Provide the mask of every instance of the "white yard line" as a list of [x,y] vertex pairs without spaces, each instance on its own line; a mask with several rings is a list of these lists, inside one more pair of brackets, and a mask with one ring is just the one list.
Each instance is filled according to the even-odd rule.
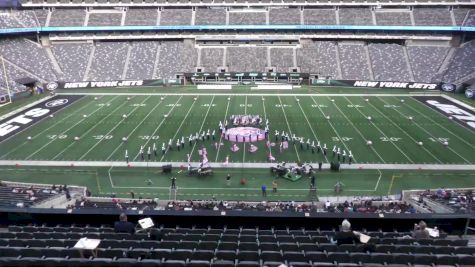
[[[368,139],[364,137],[362,133],[359,130],[353,123],[346,115],[338,106],[339,105],[334,104],[334,108],[335,106],[339,111],[353,127],[358,133],[359,133],[365,144]],[[386,163],[384,159],[381,156],[376,150],[373,146],[370,146],[370,147],[373,151],[380,159],[383,163]],[[327,98],[330,100],[330,99],[328,96]],[[332,103],[331,101],[330,103]]]
[[[154,130],[152,134],[149,136],[155,136],[155,135],[158,131],[161,126],[166,120],[169,116],[173,110],[177,105],[180,100],[181,100],[183,96],[180,96],[168,113],[167,114],[166,113],[167,117],[164,117],[160,123]],[[148,139],[147,139],[145,143],[144,142],[143,147],[146,147],[148,143],[151,139],[152,138]],[[135,160],[139,157],[140,153],[140,151],[134,158],[133,160]]]
[[[153,112],[163,101],[164,100],[160,100],[150,111],[142,120],[126,137],[127,139],[127,141],[130,137],[143,123]],[[116,152],[124,143],[125,142],[121,142],[120,145],[117,146],[108,157],[106,160],[109,160]]]
[[[346,142],[344,142],[339,134],[334,127],[331,121],[329,120],[327,120],[327,122],[333,130],[334,132],[342,143],[344,147],[345,147],[347,151],[351,151],[350,150],[347,145]],[[325,119],[326,119],[326,115],[323,111],[319,105],[315,100],[313,97],[310,97],[315,105],[316,105],[319,110],[322,114]],[[353,157],[354,163],[357,163],[356,157],[354,155]]]
[[445,98],[462,106],[472,111],[475,111],[475,107],[470,106],[470,105],[459,100],[445,94],[442,94],[441,97]]
[[[90,132],[98,126],[110,116],[117,110],[125,104],[128,102],[123,102],[123,103],[119,105],[111,112],[106,116],[103,118],[93,126],[87,129],[87,131],[83,133],[79,136],[80,141],[81,140]],[[52,160],[55,160],[72,146],[77,143],[74,141],[67,146],[53,157]]]
[[[402,150],[392,141],[390,139],[372,120],[370,120],[370,122],[383,136],[387,138],[392,145],[399,151],[412,163],[414,163],[414,161]],[[356,107],[346,96],[344,97],[363,117],[367,118],[367,115],[366,115],[361,112],[360,108]]]
[[[36,139],[36,138],[52,128],[56,126],[72,116],[76,113],[81,111],[85,108],[89,106],[89,105],[94,102],[89,102],[89,103],[85,105],[79,109],[74,112],[72,112],[67,116],[59,120],[44,130],[43,130],[39,133],[33,136],[32,135],[32,140]],[[0,159],[4,159],[6,157],[10,154],[16,151],[22,147],[26,144],[27,144],[31,141],[24,141],[22,144],[18,145],[14,148],[8,151],[9,152],[5,154],[0,157]],[[78,103],[85,98],[75,101],[74,103],[64,109],[66,109],[72,106],[77,103]]]
[[[245,162],[246,148],[246,142],[243,142],[243,155],[242,160],[243,164]],[[243,115],[247,115],[247,109],[248,101],[248,97],[246,94],[245,101],[245,114]]]
[[[104,92],[100,93],[78,92],[79,93],[69,92],[62,92],[57,95],[91,95],[95,96],[108,95],[117,96],[115,95],[138,96],[144,96],[155,95],[159,96],[163,95],[170,96],[224,96],[285,96],[342,96],[342,94],[320,94],[316,93],[312,94],[306,93],[289,93],[285,94],[275,93],[261,93],[257,94],[243,93],[189,93],[162,93],[164,92],[156,93],[132,93],[134,92],[120,93],[122,92],[110,93]],[[347,97],[358,96],[408,96],[406,97],[415,96],[440,96],[440,94],[426,94],[422,93],[408,94],[367,94],[360,93],[362,94],[348,94]]]
[[382,172],[378,169],[376,170],[379,172],[379,176],[377,182],[375,186],[374,191],[377,191],[377,189],[379,185],[380,181],[382,177]]
[[[187,164],[187,162],[146,162],[138,161],[126,163],[125,161],[48,161],[26,160],[0,160],[0,166],[38,166],[87,167],[121,167],[125,168],[132,167],[142,168],[157,167],[169,164],[176,168]],[[344,170],[407,170],[430,170],[463,171],[475,171],[475,164],[353,164],[351,165],[343,165],[340,167]],[[258,169],[267,168],[277,165],[274,163],[229,163],[225,168],[243,168]],[[212,168],[223,168],[222,163],[220,162],[211,162],[210,164]],[[330,164],[324,163],[322,167],[327,170],[330,166]],[[298,162],[288,162],[287,165],[296,165]],[[192,162],[192,164],[199,164],[199,162]]]
[[[300,103],[300,101],[297,101],[297,103],[304,116],[305,120],[306,120],[309,127],[313,135],[317,142],[320,140],[317,136],[311,124],[306,115],[306,114],[303,109]],[[324,156],[326,160],[326,162],[330,162],[329,161],[326,155],[324,155]],[[297,99],[296,96],[295,99]]]
[[[115,124],[115,126],[106,133],[105,136],[109,135],[126,120],[132,114],[140,107],[140,105],[136,105],[126,116],[126,118],[122,118],[119,122]],[[99,140],[82,155],[79,159],[79,161],[81,160],[88,154],[104,140],[104,138],[103,138]],[[140,103],[141,104],[145,103],[151,96],[149,96]]]
[[[409,105],[406,105],[410,108],[423,116],[429,120],[433,123],[446,131],[470,147],[475,149],[475,146],[466,141],[467,140],[463,138],[454,133],[442,125],[438,123],[428,116],[422,113],[416,109]],[[425,107],[433,112],[436,112],[439,116],[439,113],[426,105],[421,103],[416,100],[411,98],[411,100],[416,101],[417,104]]]
[[[416,146],[418,142],[417,140],[416,140],[403,129],[396,123],[390,118],[386,116],[386,115],[373,105],[372,105],[370,101],[366,103],[368,103],[379,113],[388,120],[394,125],[401,131],[405,134],[413,141]],[[440,163],[443,164],[443,162],[438,158],[424,146],[422,148],[436,160]],[[388,103],[381,98],[377,97],[380,100],[385,104],[388,105]],[[392,107],[392,109],[396,110],[399,114],[399,112],[396,108]]]
[[[208,115],[213,103],[215,96],[213,96],[210,103],[209,104],[207,111],[200,127],[199,133],[200,132],[201,132],[206,121]],[[192,149],[190,153],[190,157],[193,156],[194,148],[195,150],[196,144],[199,142],[194,142]]]
[[[417,122],[413,121],[414,125],[418,126],[421,129],[425,132],[435,140],[440,143],[442,144],[442,141],[440,141],[430,132],[423,127],[418,124]],[[446,147],[455,154],[457,155],[466,162],[470,164],[472,163],[466,159],[453,149],[449,146]],[[408,105],[405,106],[408,107],[414,110],[413,108]],[[399,112],[405,116],[402,112]],[[420,114],[424,116],[426,115]],[[418,112],[417,109],[416,112]]]
[[[288,127],[290,136],[292,136],[292,131],[290,126],[284,109],[283,106],[280,96],[278,96],[278,97],[280,104],[284,117],[285,120]],[[300,158],[297,148],[296,149],[295,145],[291,145],[293,146],[296,153],[297,158],[299,162],[301,161]]]
[[[195,100],[194,100],[188,111],[182,121],[178,128],[175,132],[174,136],[170,139],[172,139],[172,146],[174,141],[177,135],[184,123],[187,119],[188,116],[193,108],[195,104],[198,100],[199,99]],[[164,154],[162,156],[159,161],[162,161],[164,158],[169,149],[169,147],[167,147]]]
[[[53,139],[48,142],[25,158],[27,160],[42,150],[57,139]],[[73,125],[67,129],[61,132],[59,135],[62,135],[66,133],[73,128],[83,122],[86,118],[83,118],[81,119]],[[101,106],[88,115],[88,117],[92,115],[104,107],[105,106]],[[119,96],[117,96],[110,100],[112,101],[118,97]]]
[[[221,146],[222,140],[224,134],[223,132],[220,136],[218,147],[218,148],[215,160],[217,162]],[[225,123],[227,119],[227,116],[230,103],[231,100],[228,100],[227,103],[227,105],[224,117],[223,123]]]

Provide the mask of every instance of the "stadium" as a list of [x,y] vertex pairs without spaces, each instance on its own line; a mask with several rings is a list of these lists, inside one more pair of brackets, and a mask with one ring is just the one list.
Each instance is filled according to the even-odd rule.
[[168,266],[179,267],[288,266],[397,267],[424,266],[443,267],[475,266],[473,190],[475,186],[475,2],[468,0],[439,1],[357,0],[0,0],[0,266]]

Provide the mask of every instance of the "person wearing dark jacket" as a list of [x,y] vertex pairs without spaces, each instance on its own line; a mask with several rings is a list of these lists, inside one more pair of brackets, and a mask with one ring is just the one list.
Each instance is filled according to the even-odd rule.
[[360,243],[359,235],[351,230],[351,225],[349,221],[345,219],[342,223],[340,231],[336,233],[334,237],[332,239],[332,243],[335,243],[339,245],[344,244],[356,244]]
[[135,225],[132,223],[127,221],[127,217],[125,213],[121,213],[119,219],[119,221],[116,221],[114,224],[114,228],[115,232],[120,233],[128,233],[132,234],[135,233]]

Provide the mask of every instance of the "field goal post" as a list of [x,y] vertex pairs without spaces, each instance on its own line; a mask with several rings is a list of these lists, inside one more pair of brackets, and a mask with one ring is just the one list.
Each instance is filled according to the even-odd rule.
[[10,86],[8,81],[8,77],[4,60],[3,56],[0,56],[2,64],[2,69],[6,86],[7,92],[7,94],[0,94],[0,106],[6,105],[12,103],[12,97],[10,89]]

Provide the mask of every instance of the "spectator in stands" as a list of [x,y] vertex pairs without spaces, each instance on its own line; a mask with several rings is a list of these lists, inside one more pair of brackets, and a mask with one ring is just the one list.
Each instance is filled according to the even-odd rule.
[[424,221],[420,221],[419,224],[415,224],[414,226],[414,230],[412,234],[412,237],[415,239],[426,239],[430,238],[429,232],[426,228],[427,226],[425,222]]
[[135,233],[135,227],[132,223],[127,221],[127,217],[125,213],[121,213],[119,219],[119,221],[115,222],[114,225],[115,232],[122,233],[128,233],[132,234]]
[[349,221],[345,219],[342,223],[340,227],[340,231],[336,233],[334,237],[332,238],[331,242],[339,245],[344,244],[349,244],[360,243],[359,235],[354,233],[351,229],[351,225]]

